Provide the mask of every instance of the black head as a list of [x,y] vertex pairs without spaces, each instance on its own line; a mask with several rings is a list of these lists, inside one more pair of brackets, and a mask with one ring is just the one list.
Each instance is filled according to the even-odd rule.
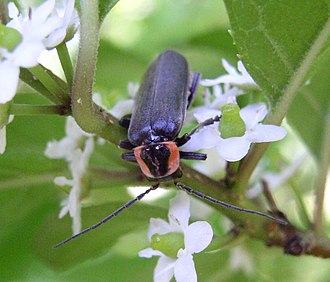
[[152,144],[136,147],[134,150],[134,154],[137,161],[141,169],[145,176],[151,179],[159,179],[170,176],[178,170],[180,161],[180,156],[178,148],[175,143],[170,141],[171,142],[164,142]]

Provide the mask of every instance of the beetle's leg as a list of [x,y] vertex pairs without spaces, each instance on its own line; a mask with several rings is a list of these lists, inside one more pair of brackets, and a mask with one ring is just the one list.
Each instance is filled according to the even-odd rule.
[[134,152],[126,152],[128,153],[124,153],[121,155],[122,159],[129,161],[136,161],[135,154],[134,156]]
[[197,92],[199,81],[201,77],[201,73],[194,73],[193,76],[191,83],[189,87],[189,92],[188,99],[187,110],[189,107],[192,103]]
[[205,121],[198,124],[190,133],[186,133],[181,137],[176,139],[175,141],[178,147],[182,146],[183,145],[188,142],[193,134],[200,129],[205,126],[211,125],[215,123],[220,121],[221,116],[215,116],[214,118],[210,118],[206,120]]
[[127,129],[129,128],[130,123],[132,114],[126,114],[128,115],[124,115],[119,121],[119,124],[123,127]]
[[181,159],[198,160],[206,160],[207,156],[206,154],[202,153],[192,152],[188,152],[180,151],[180,157]]
[[119,144],[119,146],[120,148],[128,150],[132,150],[135,146],[128,140],[121,140]]

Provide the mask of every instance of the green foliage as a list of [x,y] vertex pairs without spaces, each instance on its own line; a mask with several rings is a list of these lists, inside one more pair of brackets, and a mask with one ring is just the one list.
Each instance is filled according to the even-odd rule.
[[100,0],[99,3],[99,19],[101,23],[110,11],[116,4],[119,0]]
[[328,48],[326,52],[322,55],[314,66],[307,82],[303,86],[299,92],[299,94],[292,106],[288,114],[288,122],[295,128],[311,151],[316,158],[319,160],[322,154],[321,149],[322,148],[321,144],[325,126],[325,121],[330,108],[330,99],[329,101],[330,85],[329,81],[330,73],[329,63],[330,61],[330,48]]
[[330,45],[329,35],[330,31],[330,21],[329,16],[330,6],[328,1],[304,1],[298,2],[293,0],[289,1],[232,1],[225,1],[232,26],[231,32],[239,52],[239,56],[252,76],[265,92],[275,109],[279,102],[293,87],[295,91],[291,95],[299,94],[289,111],[288,120],[299,133],[315,157],[319,158],[325,117],[330,106],[329,102],[329,84],[326,80],[329,76],[329,50],[325,52]]
[[313,51],[313,45],[324,28],[328,28],[327,23],[329,20],[329,5],[328,1],[302,1],[298,3],[294,0],[284,1],[241,1],[237,0],[230,1],[225,1],[232,28],[231,33],[238,50],[240,59],[244,62],[246,67],[254,79],[263,89],[270,99],[272,104],[275,105],[283,94],[290,83],[297,78],[299,68],[304,67],[311,68],[312,65],[303,66],[308,53]]

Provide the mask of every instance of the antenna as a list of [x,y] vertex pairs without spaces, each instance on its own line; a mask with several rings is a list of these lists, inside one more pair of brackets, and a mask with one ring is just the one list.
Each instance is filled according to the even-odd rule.
[[159,187],[159,183],[155,184],[157,185],[154,185],[143,193],[139,195],[135,198],[131,200],[106,217],[97,223],[85,229],[79,233],[74,235],[55,245],[53,248],[55,248],[59,247],[76,238],[98,227],[120,213],[125,209],[129,207],[137,201],[140,200],[150,192],[153,190],[155,190]]
[[225,207],[228,208],[242,212],[244,212],[258,215],[269,219],[283,225],[289,224],[285,221],[266,214],[257,211],[246,209],[233,205],[227,203],[213,198],[202,193],[198,191],[196,191],[189,187],[181,183],[177,182],[175,182],[175,184],[178,188],[198,197],[220,205]]
[[[180,189],[185,191],[190,194],[194,195],[200,198],[208,201],[237,211],[249,213],[261,216],[269,219],[283,225],[289,224],[285,221],[263,213],[257,211],[241,208],[213,198],[191,188],[179,182],[175,182],[175,185]],[[150,192],[157,189],[159,187],[159,183],[157,183],[135,198],[129,201],[125,204],[103,219],[97,223],[85,229],[79,233],[74,235],[55,245],[53,248],[57,248],[82,235],[98,227],[112,218],[116,216],[124,210],[132,205],[136,202],[144,197]]]

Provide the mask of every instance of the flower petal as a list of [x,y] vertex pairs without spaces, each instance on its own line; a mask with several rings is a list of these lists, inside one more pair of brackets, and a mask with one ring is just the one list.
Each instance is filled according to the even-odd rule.
[[192,135],[190,140],[185,144],[181,147],[180,146],[181,151],[196,151],[202,149],[208,149],[214,147],[219,141],[219,135],[220,137],[219,131],[217,127],[217,125],[211,125],[201,129]]
[[274,125],[272,125],[256,124],[253,129],[246,132],[246,138],[251,142],[261,143],[262,142],[270,142],[277,141],[282,139],[286,136],[287,132],[286,131],[283,127]]
[[178,191],[176,197],[172,199],[170,203],[170,207],[168,216],[170,225],[171,225],[174,230],[172,231],[183,231],[186,227],[187,229],[189,221],[190,215],[190,209],[189,211],[190,205],[189,197],[186,192],[180,191]]
[[13,2],[10,2],[8,5],[8,14],[11,19],[16,18],[18,17],[19,13],[19,11],[16,6]]
[[132,99],[127,99],[129,100],[124,100],[120,101],[109,111],[112,115],[118,119],[120,119],[125,115],[132,113],[133,106],[134,104],[134,100]]
[[0,104],[4,104],[12,100],[16,93],[17,88],[18,84],[19,74],[19,67],[18,67],[14,65],[8,60],[3,60],[5,61],[0,62],[0,83],[1,87],[0,100]]
[[208,119],[213,118],[216,116],[220,116],[221,115],[221,111],[219,110],[203,107],[200,107],[194,114],[194,116],[199,123],[202,122],[203,122]]
[[164,255],[163,253],[157,250],[153,250],[152,248],[148,248],[144,249],[140,251],[139,251],[138,255],[140,256],[138,257],[151,258],[153,256],[158,256],[163,257]]
[[246,125],[247,129],[253,128],[258,122],[262,121],[267,114],[268,113],[266,105],[264,103],[260,103],[258,104],[248,105],[240,110],[240,115],[241,117],[244,121]]
[[193,256],[187,252],[183,251],[182,250],[180,255],[179,253],[179,257],[176,262],[174,269],[174,275],[177,282],[197,282],[197,276],[193,259]]
[[157,265],[154,271],[154,282],[170,282],[170,281],[173,276],[174,272],[174,268],[176,260],[165,256],[159,258]]
[[188,226],[184,233],[185,248],[188,252],[192,254],[194,253],[198,253],[202,251],[209,245],[212,240],[213,235],[213,231],[211,226],[208,222],[204,221],[197,221],[199,222],[195,222]]
[[74,0],[68,0],[65,6],[65,13],[63,17],[59,17],[60,23],[59,27],[51,32],[51,33],[46,40],[45,43],[47,47],[54,47],[61,43],[65,38],[67,31],[72,20],[74,16]]
[[217,147],[218,153],[226,160],[232,162],[241,160],[247,153],[249,149],[251,142],[245,138],[245,135],[241,137],[235,137],[224,139],[223,138]]
[[207,154],[207,159],[204,161],[196,162],[192,164],[193,168],[202,173],[210,177],[215,179],[219,178],[219,172],[224,171],[226,166],[226,162],[223,158],[219,157],[216,147],[212,147],[214,148],[208,149],[202,151]]
[[31,15],[31,23],[32,21],[34,25],[42,25],[53,11],[55,6],[55,0],[50,0],[46,1],[36,8],[32,10]]
[[175,231],[177,230],[173,230],[173,229],[169,223],[162,219],[158,218],[151,218],[150,220],[150,224],[148,232],[148,237],[150,241],[152,236],[152,235],[157,233],[161,235],[164,234]]
[[13,61],[13,63],[17,66],[28,68],[36,66],[38,63],[38,59],[41,53],[45,48],[43,43],[41,41],[33,40],[27,40],[23,39],[23,40],[15,49],[13,53],[11,53],[11,57]]

